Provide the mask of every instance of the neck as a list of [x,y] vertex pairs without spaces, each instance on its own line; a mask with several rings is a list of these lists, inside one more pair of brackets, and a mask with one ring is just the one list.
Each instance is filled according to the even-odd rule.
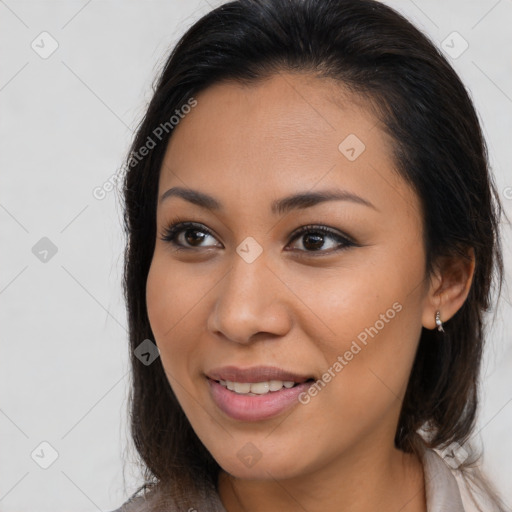
[[272,509],[287,512],[301,510],[329,512],[366,512],[373,509],[382,512],[426,512],[423,466],[415,455],[404,453],[393,447],[388,452],[376,451],[349,453],[311,473],[283,480],[258,480],[238,479],[223,471],[220,472],[218,483],[220,497],[227,512],[267,512]]

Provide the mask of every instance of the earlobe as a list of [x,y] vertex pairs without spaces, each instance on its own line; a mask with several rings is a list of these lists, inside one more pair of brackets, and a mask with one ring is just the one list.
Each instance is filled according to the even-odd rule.
[[457,313],[464,303],[469,293],[474,275],[475,263],[475,257],[473,247],[467,251],[466,256],[457,255],[450,257],[443,257],[438,260],[435,272],[430,280],[430,286],[423,311],[422,324],[426,329],[436,329],[441,330],[440,327],[444,330],[444,324]]

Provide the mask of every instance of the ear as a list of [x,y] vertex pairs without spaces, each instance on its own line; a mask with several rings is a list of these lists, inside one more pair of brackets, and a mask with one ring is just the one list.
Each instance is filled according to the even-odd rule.
[[422,325],[428,329],[436,329],[435,316],[437,311],[439,311],[441,320],[444,323],[454,316],[457,311],[462,307],[469,293],[474,274],[475,262],[475,256],[473,248],[469,248],[467,252],[466,257],[459,255],[440,257],[436,263],[436,269],[431,277],[428,293],[425,299],[422,320]]

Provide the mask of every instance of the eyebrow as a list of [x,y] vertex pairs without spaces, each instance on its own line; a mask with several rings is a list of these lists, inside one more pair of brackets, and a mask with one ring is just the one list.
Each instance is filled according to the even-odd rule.
[[[379,210],[369,201],[353,193],[347,191],[333,189],[335,190],[323,190],[315,192],[305,192],[295,194],[273,201],[271,205],[271,213],[275,215],[281,215],[295,209],[305,209],[327,201],[338,200],[348,201],[370,207],[377,211]],[[197,190],[190,189],[179,187],[172,187],[161,195],[159,202],[161,203],[171,197],[179,197],[200,207],[214,211],[223,211],[222,203],[213,197]]]

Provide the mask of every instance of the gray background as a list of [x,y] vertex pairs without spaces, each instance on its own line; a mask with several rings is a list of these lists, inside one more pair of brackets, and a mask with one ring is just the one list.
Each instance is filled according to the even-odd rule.
[[[0,511],[108,511],[120,505],[139,483],[126,423],[126,400],[129,381],[126,320],[121,288],[124,235],[122,231],[121,210],[115,191],[108,191],[102,200],[92,194],[118,171],[134,130],[151,95],[151,84],[174,42],[195,20],[221,2],[205,1],[26,1],[0,0],[0,131],[2,184],[0,190],[1,257],[0,272],[0,315],[2,354],[0,361]],[[450,59],[470,91],[483,122],[497,183],[509,217],[512,213],[511,135],[512,131],[512,0],[446,1],[389,1],[443,48],[443,41],[452,46]],[[483,367],[483,392],[477,438],[485,447],[484,468],[512,503],[512,320],[510,294],[507,286],[496,315]],[[503,226],[508,281],[510,282],[510,225]],[[470,46],[460,55],[464,42],[452,33],[456,30]],[[46,470],[39,466],[52,462],[52,448],[59,456]],[[53,44],[59,47],[48,57]]]

